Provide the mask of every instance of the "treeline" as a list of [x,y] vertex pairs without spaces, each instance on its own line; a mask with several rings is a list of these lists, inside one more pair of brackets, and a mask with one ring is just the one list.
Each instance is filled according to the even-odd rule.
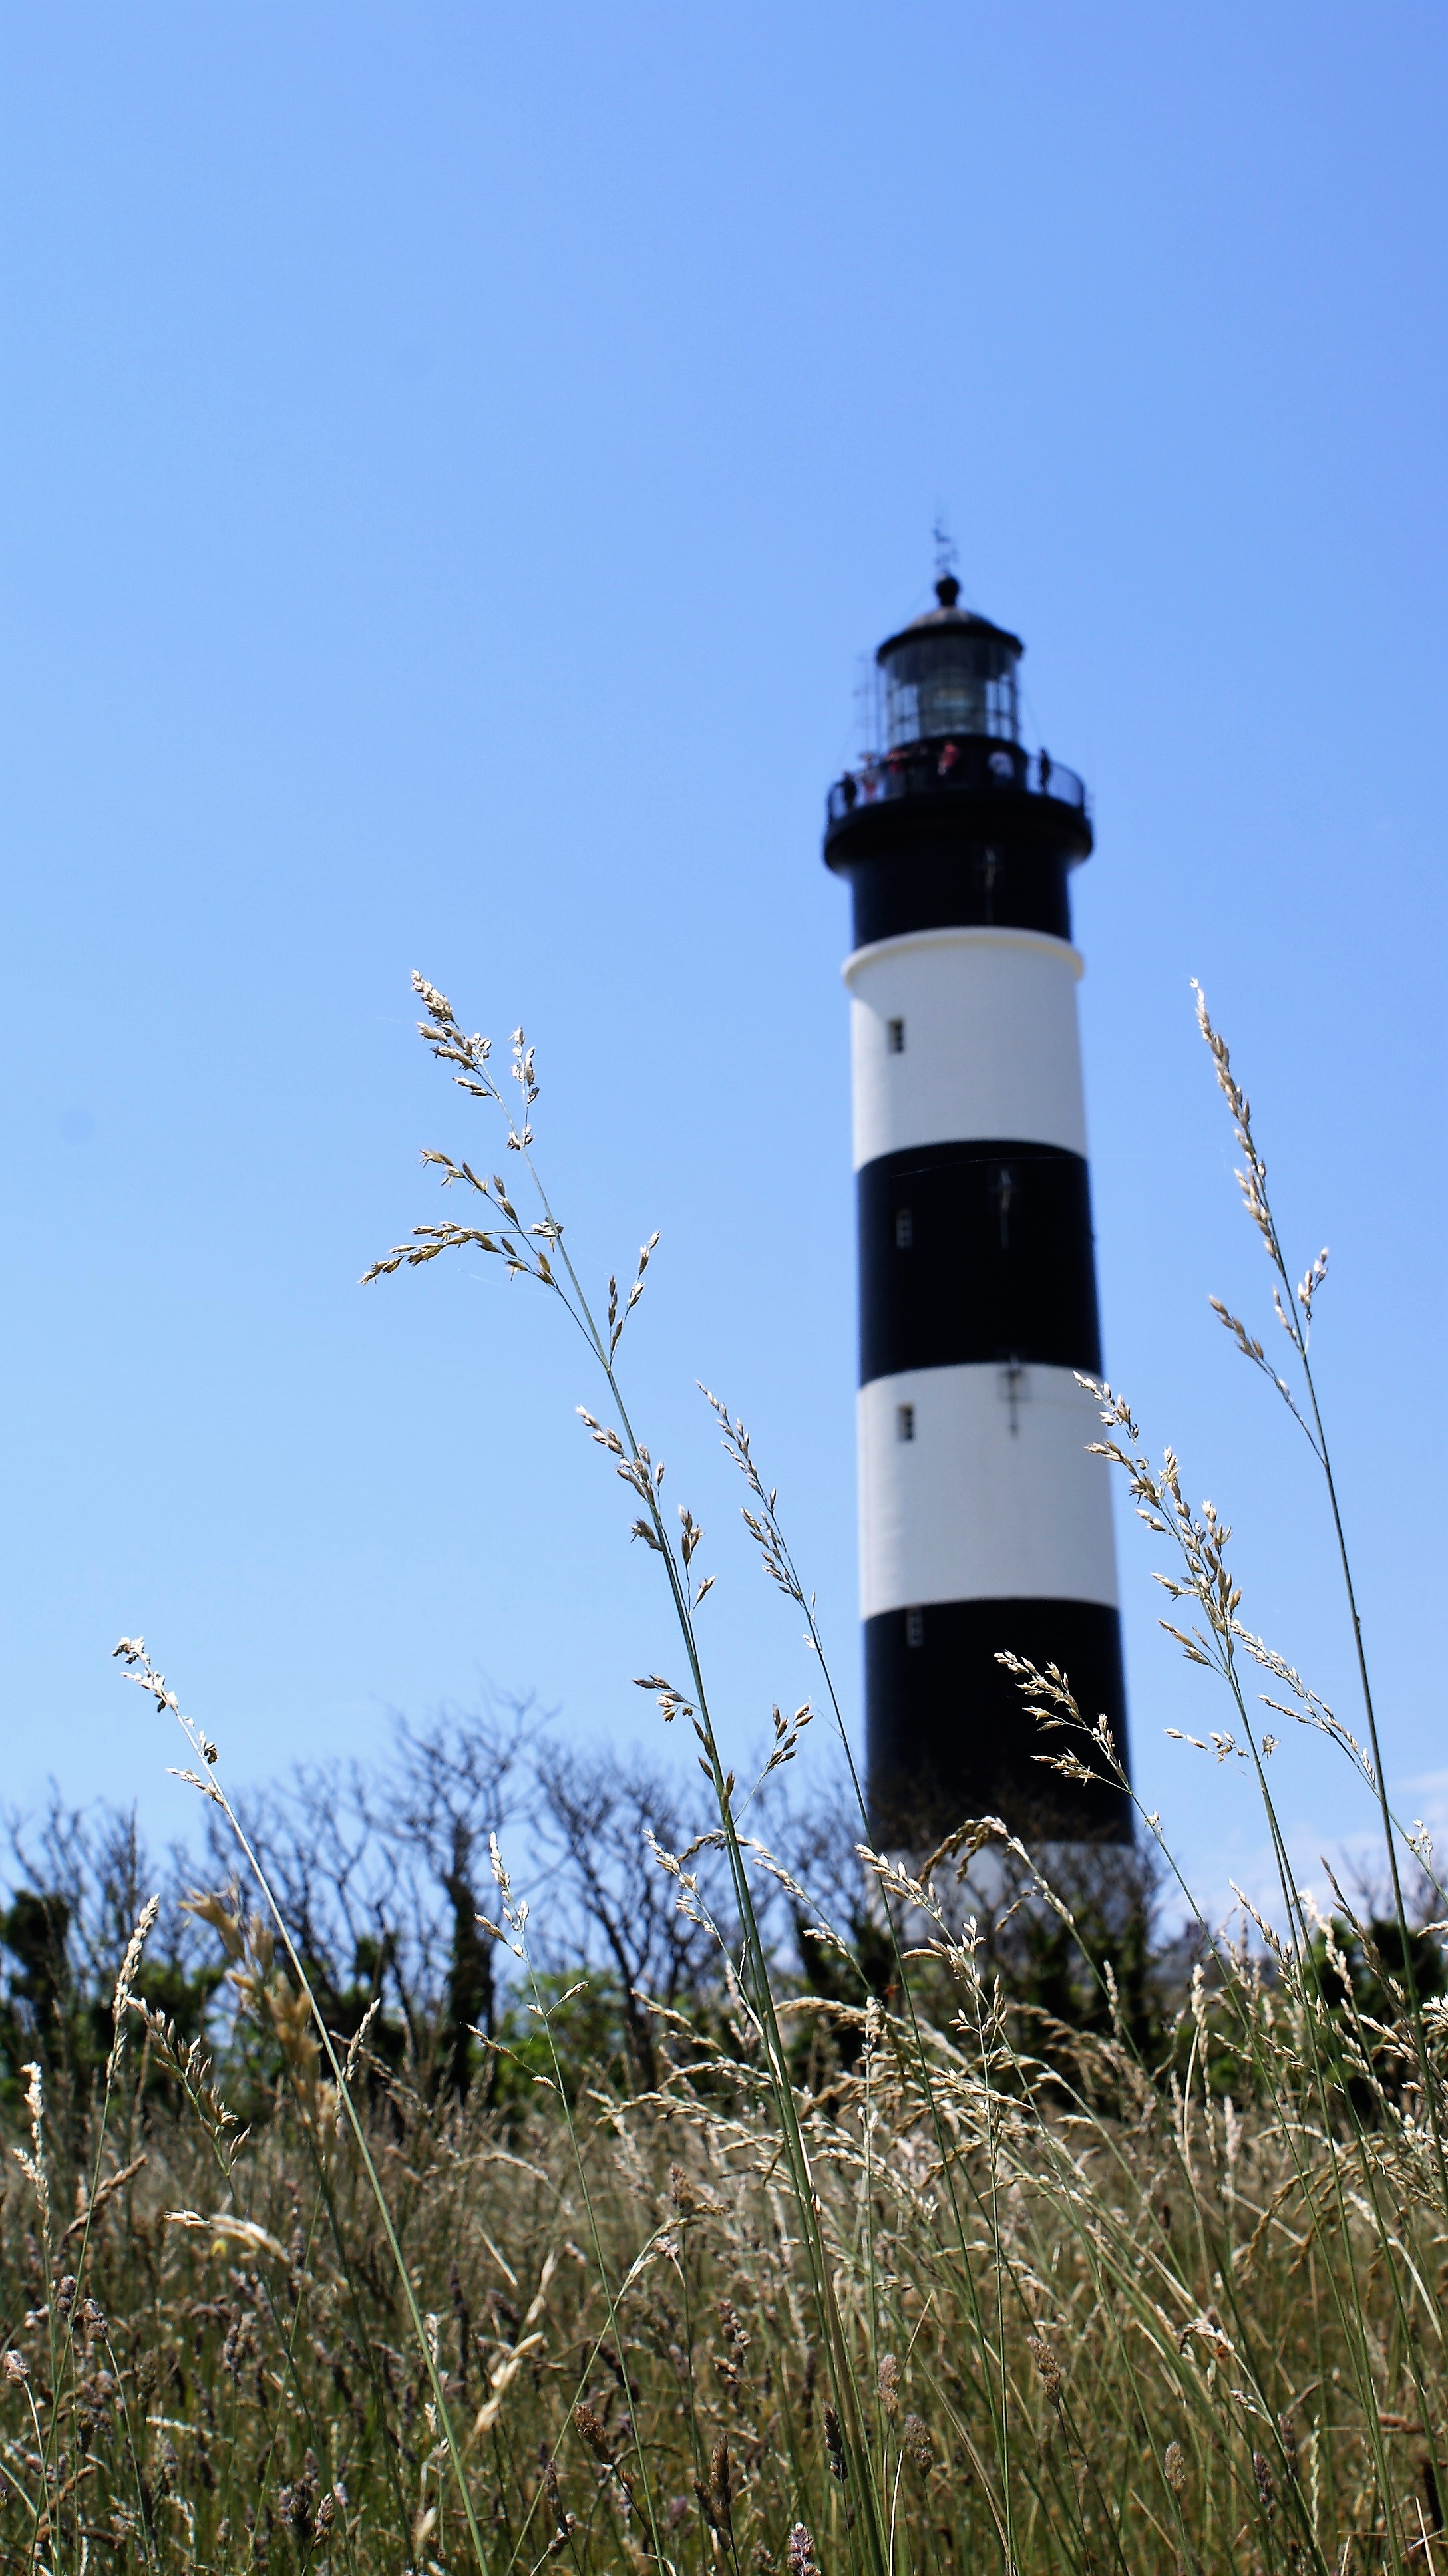
[[[637,1752],[588,1752],[556,1735],[534,1703],[520,1699],[418,1726],[399,1720],[382,1762],[299,1766],[289,1781],[241,1801],[241,1818],[329,2029],[343,2046],[365,2031],[368,2065],[431,2099],[520,2107],[560,2071],[570,2091],[594,2077],[627,2094],[654,2091],[686,2042],[727,2031],[739,1930],[718,1835],[697,1835],[682,1782]],[[41,2063],[54,2115],[83,2125],[112,2044],[116,1975],[146,1898],[160,1895],[139,1991],[184,2047],[199,2041],[225,2071],[228,2093],[254,2118],[284,2077],[294,1985],[266,1940],[265,1908],[224,1818],[207,1808],[198,1844],[150,1851],[132,1810],[69,1806],[55,1793],[41,1814],[7,1819],[9,1889],[0,1908],[0,2101],[18,2108],[29,2063]],[[1198,1928],[1163,1931],[1160,1876],[1149,1853],[1080,1854],[1055,1884],[1069,1911],[1035,1901],[1027,1874],[1004,1854],[969,1899],[1001,2009],[1014,2016],[1016,2045],[1064,2065],[1074,2038],[1124,2032],[1135,2057],[1167,2075],[1196,2041],[1221,2093],[1252,2089],[1210,2001],[1218,1979]],[[756,1904],[783,1994],[820,2003],[792,2023],[800,2079],[819,2090],[856,2061],[868,1999],[892,2000],[893,1949],[861,1870],[846,1784],[827,1779],[808,1801],[789,1800],[776,1774],[742,1818],[755,1846]],[[1405,1965],[1396,1925],[1367,1906],[1359,1921],[1322,1929],[1309,1970],[1360,2032],[1384,2021]],[[495,1837],[530,1905],[528,1977],[496,1930]],[[1426,2001],[1445,1991],[1441,1940],[1425,1931],[1412,1944],[1415,1989]],[[227,1930],[259,1914],[265,1976]],[[682,1891],[659,1854],[681,1856],[694,1889]],[[1204,1963],[1206,2002],[1190,2012],[1193,1973]],[[171,2083],[159,2052],[150,2079],[159,2093]]]

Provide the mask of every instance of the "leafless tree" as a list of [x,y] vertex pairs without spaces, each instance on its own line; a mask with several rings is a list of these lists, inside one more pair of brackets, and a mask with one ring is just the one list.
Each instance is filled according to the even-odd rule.
[[[656,2026],[648,1998],[671,2007],[720,1987],[722,1969],[715,1938],[679,1907],[677,1882],[662,1869],[650,1845],[650,1832],[670,1852],[683,1849],[691,1835],[678,1788],[639,1755],[592,1757],[554,1744],[537,1763],[540,1834],[555,1856],[558,1906],[549,1943],[561,1965],[571,1958],[601,1958],[615,1971],[633,2075],[641,2085],[654,2086],[660,2071]],[[715,1852],[706,1849],[693,1862],[711,1911],[727,1939],[733,1930],[727,1876]]]
[[[533,1747],[547,1720],[533,1697],[492,1696],[481,1712],[444,1714],[423,1729],[397,1720],[392,1761],[378,1786],[382,1794],[372,1809],[373,1830],[398,1854],[401,1868],[424,1869],[447,1903],[450,1936],[438,2042],[444,2080],[461,2100],[469,2091],[474,2030],[493,2040],[500,2015],[495,1950],[481,1923],[487,1901],[488,1845],[531,1809]],[[490,2090],[496,2061],[489,2051],[487,2080]]]
[[183,1843],[173,1843],[158,1855],[147,1843],[134,1808],[120,1808],[101,1798],[84,1807],[67,1804],[52,1781],[44,1809],[31,1818],[7,1811],[2,1830],[10,1861],[5,1872],[12,1894],[31,1890],[51,1908],[68,1978],[80,1989],[110,1996],[121,1960],[144,1903],[153,1892],[163,1897],[162,1914],[146,1948],[153,1969],[163,1964],[179,1978],[190,1974],[207,1953],[209,1943],[176,1902],[192,1882],[195,1867]]
[[[410,1892],[398,1850],[377,1832],[372,1813],[376,1788],[360,1765],[299,1765],[285,1784],[237,1798],[238,1812],[331,2026],[348,2034],[391,1973],[410,2036],[414,2036],[415,2007],[407,1955]],[[224,1818],[208,1818],[208,1858],[213,1878],[225,1880],[237,1874],[237,1848]]]
[[[395,1717],[390,1758],[375,1772],[358,1763],[299,1766],[287,1784],[240,1801],[243,1821],[332,2026],[350,2035],[373,1999],[390,1990],[403,2019],[410,2057],[421,2078],[444,2083],[463,2099],[471,2080],[473,2029],[495,2035],[500,2000],[492,1946],[478,1925],[486,1899],[488,1837],[513,1823],[529,1798],[525,1750],[543,1721],[532,1699],[495,1697],[477,1711],[445,1711],[424,1726]],[[225,1828],[212,1827],[209,1850],[213,1869],[227,1874],[236,1863]]]

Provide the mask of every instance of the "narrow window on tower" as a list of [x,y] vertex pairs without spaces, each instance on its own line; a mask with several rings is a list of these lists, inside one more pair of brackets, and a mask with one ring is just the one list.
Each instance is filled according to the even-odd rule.
[[913,1248],[913,1216],[910,1208],[899,1208],[895,1214],[895,1243],[898,1250],[907,1250]]
[[991,1185],[991,1194],[998,1206],[1000,1247],[1003,1251],[1009,1249],[1009,1224],[1012,1201],[1017,1192],[1011,1168],[1002,1163]]
[[908,1402],[897,1406],[897,1435],[900,1440],[906,1442],[914,1441],[915,1435],[915,1407]]
[[905,1611],[905,1636],[907,1647],[916,1649],[924,1645],[924,1619],[923,1608],[911,1607]]
[[888,1051],[894,1054],[902,1054],[905,1050],[905,1022],[903,1018],[891,1018],[888,1023]]

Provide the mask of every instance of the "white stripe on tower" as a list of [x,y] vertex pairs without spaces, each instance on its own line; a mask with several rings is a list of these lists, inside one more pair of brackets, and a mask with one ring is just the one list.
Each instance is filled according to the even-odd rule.
[[1069,1369],[985,1362],[902,1372],[870,1381],[857,1396],[862,1619],[926,1603],[1024,1598],[1083,1601],[1115,1608],[1117,1598],[1114,1542],[1105,1462],[1087,1453],[1100,1428],[1097,1410]]
[[1085,1126],[1075,988],[1084,961],[1069,941],[1018,928],[979,925],[920,929],[856,950],[842,969],[850,994],[855,1169],[904,1148],[967,1138],[1018,1139],[1085,1154]]

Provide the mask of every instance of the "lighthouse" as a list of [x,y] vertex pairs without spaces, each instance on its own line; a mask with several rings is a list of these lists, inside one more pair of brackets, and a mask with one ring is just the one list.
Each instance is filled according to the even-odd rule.
[[1125,1756],[1125,1706],[1108,1468],[1089,1452],[1099,1418],[1076,1374],[1102,1371],[1076,997],[1084,962],[1071,937],[1069,874],[1094,847],[1086,790],[1074,773],[1019,741],[1019,638],[961,606],[958,581],[941,577],[933,609],[885,641],[877,651],[873,751],[829,791],[825,860],[851,887],[854,941],[843,971],[850,999],[859,1279],[858,1475],[869,1786],[876,1832],[914,1848],[967,1817],[996,1813],[1032,1845],[1130,1840],[1125,1792],[1068,1780],[1040,1761],[1064,1740],[1041,1735],[998,1651],[1062,1668],[1088,1721],[1104,1713]]

